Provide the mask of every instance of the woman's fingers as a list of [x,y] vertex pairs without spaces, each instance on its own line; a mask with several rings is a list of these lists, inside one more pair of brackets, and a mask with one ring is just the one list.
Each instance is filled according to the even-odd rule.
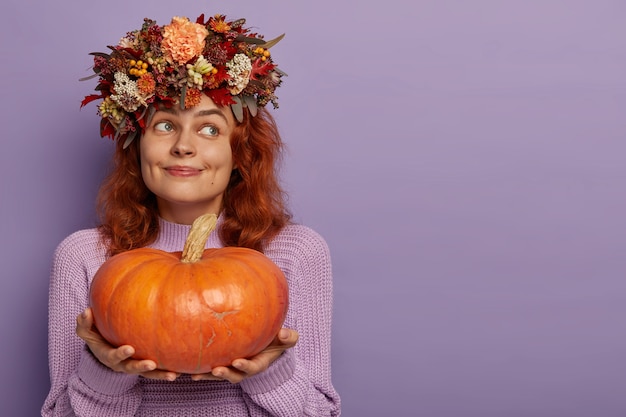
[[94,326],[93,321],[93,316],[90,308],[88,308],[77,317],[77,324],[76,331],[77,335],[83,339],[92,353],[101,363],[115,371],[133,374],[139,374],[151,378],[171,380],[176,379],[177,374],[172,372],[157,370],[157,364],[151,360],[136,360],[131,358],[135,354],[135,350],[132,346],[124,345],[117,348],[110,345],[100,334]]

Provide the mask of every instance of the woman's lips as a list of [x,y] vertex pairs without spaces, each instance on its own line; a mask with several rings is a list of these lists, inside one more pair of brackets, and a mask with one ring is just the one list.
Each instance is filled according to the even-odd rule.
[[172,166],[164,168],[170,175],[178,177],[189,177],[194,176],[200,174],[201,170],[196,168],[184,166]]

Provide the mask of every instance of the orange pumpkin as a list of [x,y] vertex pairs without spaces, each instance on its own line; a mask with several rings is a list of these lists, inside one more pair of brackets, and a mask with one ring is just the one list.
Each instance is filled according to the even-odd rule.
[[149,248],[135,249],[113,256],[102,265],[95,275],[90,290],[90,301],[96,327],[105,339],[114,346],[131,345],[136,349],[134,358],[155,360],[159,369],[192,374],[209,372],[213,367],[230,365],[234,359],[251,357],[268,346],[282,326],[288,308],[288,289],[284,274],[271,260],[261,253],[252,249],[232,247],[204,250],[206,240],[215,226],[216,215],[206,215],[199,218],[193,224],[183,251],[171,253]]

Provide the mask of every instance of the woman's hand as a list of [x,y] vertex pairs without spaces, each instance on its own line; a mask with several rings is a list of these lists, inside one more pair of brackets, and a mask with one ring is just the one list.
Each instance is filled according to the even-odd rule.
[[114,371],[140,375],[149,378],[173,381],[177,378],[178,374],[171,372],[156,369],[157,365],[154,361],[148,360],[136,360],[131,358],[135,351],[133,347],[128,345],[124,345],[116,348],[109,344],[100,334],[94,326],[92,312],[89,307],[81,314],[77,318],[76,334],[85,341],[88,347],[93,354],[100,362]]
[[232,383],[238,383],[246,378],[257,374],[267,369],[271,363],[275,361],[285,350],[295,346],[299,336],[295,330],[283,328],[268,347],[253,357],[246,359],[235,359],[231,365],[227,367],[217,367],[212,369],[211,373],[192,375],[192,379],[197,381],[202,380],[227,380]]

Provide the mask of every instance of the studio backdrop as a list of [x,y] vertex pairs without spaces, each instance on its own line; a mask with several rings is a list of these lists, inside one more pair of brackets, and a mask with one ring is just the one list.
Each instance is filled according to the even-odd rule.
[[221,13],[232,19],[242,17],[269,37],[287,34],[271,52],[287,75],[278,93],[280,108],[273,110],[287,147],[281,174],[295,219],[322,233],[332,250],[334,278],[333,381],[342,398],[345,417],[623,417],[626,413],[626,163],[626,2],[618,0],[394,0],[370,3],[347,1],[164,1],[3,0],[0,6],[0,67],[2,147],[0,154],[0,218],[2,234],[0,300],[1,409],[3,417],[37,416],[49,388],[47,357],[47,300],[49,268],[55,247],[68,233],[97,225],[94,199],[112,151],[111,140],[100,138],[96,104],[79,109],[82,98],[93,91],[95,81],[77,81],[90,74],[91,52],[103,50],[149,17],[164,25],[174,15],[192,17]]

